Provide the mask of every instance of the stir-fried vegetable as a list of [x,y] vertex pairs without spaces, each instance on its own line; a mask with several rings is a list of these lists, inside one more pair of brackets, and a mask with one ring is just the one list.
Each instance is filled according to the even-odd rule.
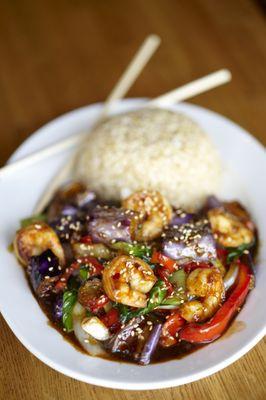
[[119,309],[120,317],[121,322],[124,323],[133,318],[139,316],[148,314],[158,307],[162,304],[167,292],[167,290],[163,281],[162,280],[158,280],[152,289],[150,293],[148,302],[146,307],[142,308],[140,308],[137,310],[133,310],[124,305],[117,305],[118,309]]
[[207,219],[201,219],[203,218],[188,223],[170,227],[166,230],[165,235],[162,241],[162,253],[172,259],[181,262],[185,262],[188,260],[199,262],[208,262],[217,257],[216,252],[215,240],[213,236]]
[[172,273],[174,274],[170,275],[169,280],[172,284],[178,288],[181,288],[184,292],[186,289],[186,285],[187,273],[183,270],[185,269],[181,269],[179,270]]
[[146,365],[150,363],[153,354],[156,350],[156,347],[159,341],[162,329],[162,324],[157,323],[153,328],[144,346],[140,356],[138,362],[143,365]]
[[123,242],[118,242],[111,244],[111,248],[112,248],[119,251],[124,254],[132,255],[133,256],[143,258],[147,257],[146,258],[151,256],[151,248],[145,245],[141,244],[134,244]]
[[250,244],[251,243],[245,244],[245,243],[235,248],[227,248],[228,254],[226,260],[227,264],[229,264],[237,259],[243,255],[251,246],[252,248],[252,243]]
[[178,339],[178,333],[185,323],[185,321],[181,316],[179,311],[173,311],[170,315],[167,320],[164,324],[162,328],[162,333],[161,337],[160,342],[163,347],[169,347],[176,344]]
[[50,278],[58,276],[61,272],[61,268],[59,264],[59,259],[54,254],[51,250],[45,250],[41,255],[30,258],[27,270],[28,276],[29,274],[30,281],[34,290],[37,290],[42,281],[44,280],[48,281],[49,277]]
[[67,332],[71,332],[73,329],[73,324],[72,311],[77,299],[77,292],[74,290],[70,291],[65,291],[63,295],[62,321],[64,327]]
[[120,241],[131,242],[133,231],[134,233],[137,222],[135,218],[136,214],[132,211],[122,209],[114,207],[96,207],[90,214],[89,220],[87,224],[87,232],[91,237],[94,243],[112,244],[116,241]]
[[256,229],[245,209],[237,202],[223,203],[211,196],[204,207],[196,214],[188,213],[181,209],[173,209],[160,193],[145,190],[134,193],[120,204],[104,204],[96,199],[96,195],[80,183],[72,183],[59,190],[44,213],[22,220],[22,228],[17,232],[13,243],[16,256],[24,266],[34,292],[53,322],[67,333],[74,335],[82,348],[92,355],[102,355],[111,354],[144,365],[170,354],[172,345],[180,351],[196,344],[209,343],[221,336],[244,302],[249,291],[254,285],[253,269],[256,240]]
[[96,257],[96,258],[108,260],[113,258],[114,256],[114,252],[105,245],[101,243],[94,243],[86,241],[86,242],[82,241],[83,238],[81,238],[81,241],[73,244],[72,248],[74,253],[76,257],[82,257],[89,256]]

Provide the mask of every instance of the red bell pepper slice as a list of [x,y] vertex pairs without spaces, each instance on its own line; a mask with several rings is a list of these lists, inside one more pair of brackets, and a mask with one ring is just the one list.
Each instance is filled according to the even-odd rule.
[[87,302],[87,306],[91,312],[96,314],[97,313],[111,300],[106,296],[108,295],[103,294],[99,297],[96,297],[91,299]]
[[65,269],[59,279],[55,285],[55,290],[58,292],[65,289],[67,285],[68,280],[73,273],[74,271],[79,270],[81,266],[88,265],[89,265],[90,271],[90,276],[99,275],[100,275],[104,267],[99,262],[95,257],[87,256],[83,257],[80,257],[77,261],[73,262],[70,266]]
[[202,324],[194,323],[189,324],[183,328],[179,335],[179,339],[192,343],[208,343],[213,341],[220,337],[227,327],[230,321],[244,301],[249,291],[252,274],[249,267],[245,264],[239,262],[239,274],[237,283],[230,296],[216,313],[212,319],[207,322]]
[[93,243],[92,239],[90,235],[86,235],[86,236],[81,237],[80,242],[86,244],[91,244]]
[[219,247],[216,249],[217,253],[217,257],[225,266],[226,262],[226,259],[228,254],[228,250],[224,248]]
[[102,318],[101,316],[101,321],[109,328],[114,325],[118,323],[119,321],[119,313],[117,309],[113,308],[111,308]]
[[178,269],[177,263],[175,261],[161,253],[155,250],[152,255],[151,262],[160,264],[169,274],[173,273],[174,271]]
[[179,311],[173,311],[169,316],[163,326],[160,340],[160,344],[164,347],[168,347],[173,345],[177,343],[177,339],[176,335],[183,326],[185,323],[185,321],[181,316]]
[[174,290],[172,285],[168,279],[169,275],[171,274],[178,269],[177,263],[173,260],[166,256],[160,252],[155,250],[152,255],[151,262],[153,263],[160,264],[160,267],[156,268],[156,274],[165,282],[167,289],[168,295],[172,294]]
[[88,264],[90,269],[90,276],[96,275],[100,275],[104,268],[102,264],[97,260],[97,258],[90,256],[86,256],[78,259],[80,265]]
[[169,276],[169,272],[163,268],[159,267],[155,270],[156,275],[158,275],[164,282],[167,290],[167,294],[168,296],[172,294],[174,291],[173,285],[171,283],[168,278]]
[[55,285],[55,288],[56,292],[59,292],[65,289],[67,285],[68,280],[73,273],[74,271],[79,269],[81,265],[79,263],[75,262],[68,267],[64,270],[59,279]]

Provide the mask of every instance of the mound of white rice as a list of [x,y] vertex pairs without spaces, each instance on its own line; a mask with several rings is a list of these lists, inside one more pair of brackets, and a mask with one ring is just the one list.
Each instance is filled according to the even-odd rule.
[[218,187],[220,179],[220,159],[208,136],[203,132],[199,125],[183,114],[161,109],[144,109],[112,117],[97,127],[90,135],[87,143],[78,157],[75,175],[106,200],[120,200],[134,191],[141,189],[152,189],[160,191],[174,206],[192,209],[200,207],[207,195],[215,193]]

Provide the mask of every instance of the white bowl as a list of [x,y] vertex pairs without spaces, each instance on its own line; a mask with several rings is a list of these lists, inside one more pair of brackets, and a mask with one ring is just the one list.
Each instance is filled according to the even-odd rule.
[[[22,218],[31,214],[34,206],[41,193],[56,170],[67,157],[69,153],[48,159],[31,167],[25,168],[0,180],[0,218],[1,224],[0,247],[1,256],[0,271],[0,302],[2,314],[18,339],[37,357],[51,367],[67,375],[82,381],[106,387],[137,390],[162,388],[180,385],[205,377],[231,364],[252,348],[265,335],[266,317],[264,306],[265,296],[266,269],[264,264],[266,256],[265,187],[266,166],[264,147],[241,128],[227,119],[203,108],[188,104],[181,104],[171,108],[184,112],[200,123],[212,138],[218,149],[224,162],[224,182],[221,188],[221,195],[226,198],[238,198],[247,206],[259,228],[260,242],[256,287],[250,294],[244,307],[237,317],[237,321],[243,321],[242,330],[226,336],[181,359],[144,367],[136,365],[105,360],[91,357],[78,351],[47,323],[47,318],[41,310],[30,290],[23,271],[13,255],[7,249]],[[37,131],[16,151],[11,160],[17,159],[56,140],[88,129],[96,118],[101,106],[97,104],[79,109],[56,119]],[[140,99],[125,100],[117,106],[116,111],[122,111],[138,107],[144,101]]]

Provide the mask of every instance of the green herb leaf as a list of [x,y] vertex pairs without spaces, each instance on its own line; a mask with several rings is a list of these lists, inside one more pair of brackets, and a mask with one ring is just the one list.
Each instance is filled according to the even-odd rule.
[[22,229],[32,224],[40,222],[46,222],[47,220],[47,218],[45,214],[38,214],[21,220],[20,224]]
[[154,286],[153,287],[150,293],[150,296],[147,307],[151,308],[152,309],[156,307],[161,304],[165,297],[167,292],[167,289],[164,282],[162,280],[158,280]]
[[71,332],[73,329],[73,323],[72,314],[73,308],[77,300],[77,291],[75,290],[71,290],[69,291],[65,291],[63,295],[63,325],[67,332]]
[[234,261],[242,255],[244,251],[250,248],[253,244],[254,243],[245,244],[245,243],[235,248],[226,248],[230,251],[229,252],[227,256],[226,263],[228,264]]

